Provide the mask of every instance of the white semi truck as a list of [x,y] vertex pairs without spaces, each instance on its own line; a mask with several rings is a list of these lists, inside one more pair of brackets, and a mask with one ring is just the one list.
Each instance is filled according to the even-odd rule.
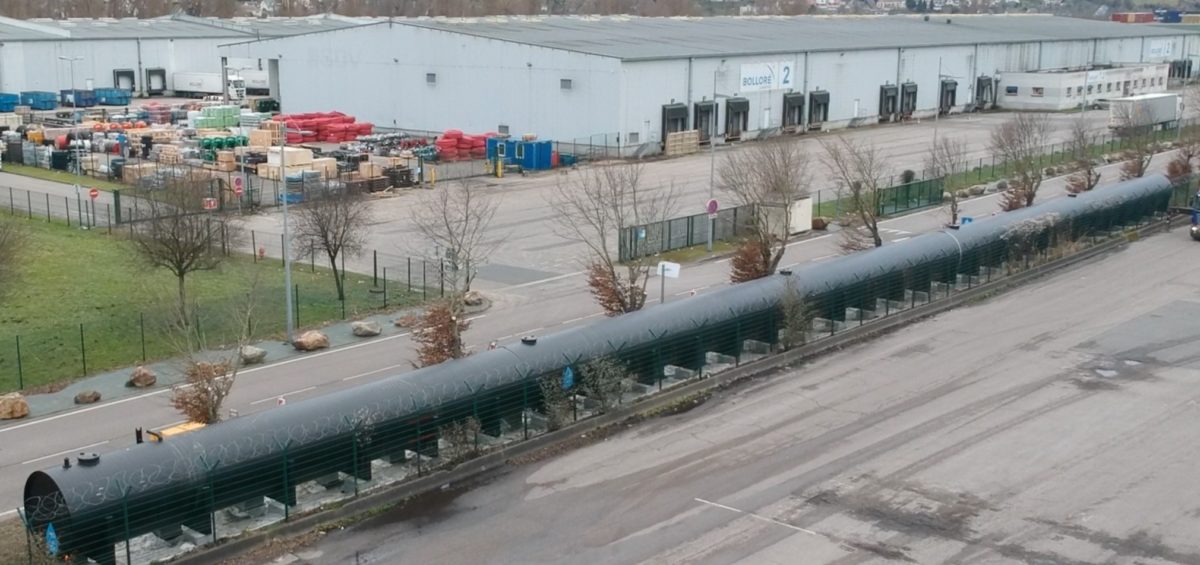
[[231,73],[228,76],[228,84],[222,89],[222,78],[221,73],[200,72],[175,72],[173,76],[173,90],[176,96],[188,96],[199,97],[215,95],[222,96],[227,94],[231,101],[240,101],[245,99],[246,91],[245,81],[240,75]]
[[1114,129],[1172,127],[1182,118],[1183,111],[1182,98],[1176,93],[1152,93],[1112,99],[1108,100],[1110,112],[1109,127]]

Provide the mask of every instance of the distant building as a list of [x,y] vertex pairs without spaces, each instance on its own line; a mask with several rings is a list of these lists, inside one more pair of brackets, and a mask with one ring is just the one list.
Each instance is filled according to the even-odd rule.
[[774,16],[694,18],[572,17],[388,20],[357,28],[237,43],[221,47],[224,58],[256,61],[271,72],[275,93],[286,113],[338,109],[377,124],[419,130],[456,129],[536,134],[543,139],[643,153],[655,151],[671,132],[697,129],[703,139],[746,139],[777,132],[837,128],[990,107],[1010,101],[996,90],[1005,74],[1103,66],[1173,64],[1200,58],[1200,31],[1178,26],[1142,26],[1041,15],[941,15],[927,19],[921,16]]
[[1135,95],[1167,91],[1171,64],[1154,64],[1085,69],[1069,69],[1022,73],[1001,73],[1000,78],[1000,96],[997,104],[1002,108],[1018,110],[1063,110],[1080,107],[1084,103],[1092,104],[1101,101]]

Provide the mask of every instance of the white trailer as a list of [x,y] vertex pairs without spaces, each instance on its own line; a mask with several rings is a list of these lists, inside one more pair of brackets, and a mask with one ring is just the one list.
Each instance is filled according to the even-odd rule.
[[245,87],[248,94],[263,95],[268,94],[270,89],[269,78],[269,72],[265,70],[243,69],[239,73],[245,83]]
[[1176,93],[1151,93],[1119,98],[1109,99],[1110,114],[1109,127],[1115,129],[1151,127],[1171,127],[1182,118],[1183,111],[1182,98]]
[[175,72],[173,76],[173,91],[178,96],[228,95],[232,101],[242,101],[245,96],[245,87],[243,79],[237,74],[229,74],[227,88],[222,88],[222,78],[221,73],[193,72]]

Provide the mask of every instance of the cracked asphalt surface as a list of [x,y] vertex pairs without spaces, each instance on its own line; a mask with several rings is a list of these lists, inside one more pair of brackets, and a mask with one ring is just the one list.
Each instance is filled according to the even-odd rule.
[[984,564],[1200,564],[1200,484],[1194,478],[1200,455],[1200,281],[1195,266],[1200,247],[1177,229],[978,304],[945,313],[905,329],[725,392],[690,412],[642,424],[597,444],[511,471],[472,488],[450,488],[321,539],[276,561],[313,564],[440,563],[857,564],[861,563]]

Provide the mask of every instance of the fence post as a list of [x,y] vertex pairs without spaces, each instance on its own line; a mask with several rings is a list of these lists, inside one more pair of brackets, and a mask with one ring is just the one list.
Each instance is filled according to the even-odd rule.
[[257,264],[258,257],[257,252],[256,235],[253,229],[251,232],[252,247],[251,252],[253,262]]
[[51,222],[50,196],[48,193],[45,195],[46,205],[46,213],[47,223]]
[[128,496],[130,487],[126,486],[121,487],[123,521],[126,561],[127,564],[132,564],[130,544],[130,530],[128,502]]
[[84,337],[84,325],[81,323],[79,327],[80,344],[81,350],[82,370],[83,368],[82,376],[86,376],[87,372],[86,357],[86,349]]
[[294,285],[294,290],[293,294],[294,298],[295,323],[296,327],[301,326],[300,317],[300,299],[298,291],[298,283]]
[[315,273],[315,248],[310,251],[310,272]]
[[428,293],[426,271],[427,273],[426,265],[426,261],[422,258],[422,286],[423,300],[427,301],[428,297]]
[[32,215],[31,194],[33,194],[29,191],[26,191],[27,199],[27,215],[28,219],[32,219]]
[[10,199],[10,213],[15,214],[14,191],[13,187],[9,187]]
[[412,279],[411,272],[412,262],[411,257],[406,257],[407,263],[406,273],[407,283],[407,290],[410,294],[412,291]]
[[147,358],[146,351],[145,331],[144,320],[144,312],[139,312],[139,321],[141,340],[142,361],[145,363]]
[[23,390],[23,372],[22,359],[20,345],[20,338],[18,334],[16,337],[16,356],[18,375],[18,390]]
[[443,297],[445,296],[445,282],[444,278],[445,272],[445,262],[439,257],[439,274],[440,296]]
[[71,220],[69,206],[69,197],[64,196],[64,203],[66,211],[65,215],[68,227],[72,226],[71,225]]
[[373,250],[373,287],[378,286],[378,263],[377,250]]
[[289,495],[290,486],[288,473],[289,473],[288,451],[290,446],[291,440],[289,439],[282,447],[282,476],[283,480],[282,491],[282,498],[285,514],[284,521],[288,521],[290,517],[290,509],[288,503],[291,497]]
[[387,283],[387,267],[383,267],[383,307],[386,309],[388,306]]
[[284,265],[286,268],[286,257],[287,251],[285,245],[283,234],[280,234],[281,248],[281,265]]
[[106,204],[107,226],[107,231],[111,236],[112,230],[112,208],[111,204]]

